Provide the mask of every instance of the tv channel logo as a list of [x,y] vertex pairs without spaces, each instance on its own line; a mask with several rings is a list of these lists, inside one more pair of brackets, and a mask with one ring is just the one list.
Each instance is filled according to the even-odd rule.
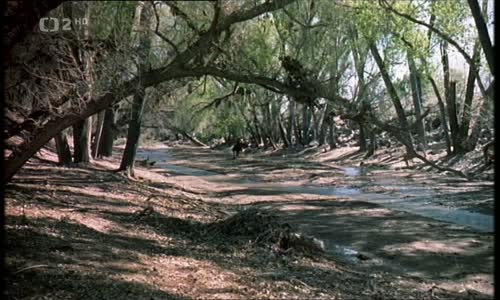
[[72,25],[76,27],[87,26],[88,22],[87,18],[77,18],[73,19],[67,18],[62,18],[62,19],[51,17],[45,17],[40,19],[39,23],[39,27],[40,31],[45,32],[51,32],[68,31],[72,30]]

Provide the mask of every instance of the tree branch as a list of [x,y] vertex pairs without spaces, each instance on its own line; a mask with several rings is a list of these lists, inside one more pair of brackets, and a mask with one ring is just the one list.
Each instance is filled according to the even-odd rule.
[[154,33],[158,36],[164,41],[166,42],[172,47],[176,54],[177,56],[179,53],[179,51],[176,45],[169,39],[165,36],[159,32],[160,19],[159,18],[158,12],[156,8],[156,5],[153,5],[153,9],[155,16],[156,20],[156,24],[155,28]]
[[[184,51],[175,57],[171,63],[164,67],[149,71],[116,86],[112,91],[108,91],[100,97],[91,99],[80,109],[70,111],[63,115],[50,118],[40,127],[31,132],[29,138],[24,140],[17,150],[4,159],[4,182],[9,181],[24,163],[30,158],[53,137],[59,132],[75,123],[92,115],[104,109],[134,93],[139,83],[145,88],[170,80],[188,77],[201,76],[205,75],[207,69],[190,70],[186,68],[186,64],[197,55],[207,53],[207,49],[212,48],[212,43],[223,31],[228,29],[232,24],[253,18],[263,13],[276,10],[297,0],[276,0],[273,2],[266,2],[263,4],[242,12],[236,12],[225,18],[221,19],[217,26],[216,30],[207,32],[200,35],[197,41],[192,44]],[[274,83],[275,81],[266,79],[263,83],[269,82]]]
[[474,61],[457,42],[447,35],[429,24],[422,21],[418,20],[407,14],[400,12],[396,10],[385,0],[379,0],[380,5],[385,9],[391,12],[412,22],[423,26],[427,28],[436,34],[444,40],[456,48],[457,51],[462,55],[469,65],[469,66],[475,70],[479,87],[484,98],[488,96],[482,83],[478,70]]

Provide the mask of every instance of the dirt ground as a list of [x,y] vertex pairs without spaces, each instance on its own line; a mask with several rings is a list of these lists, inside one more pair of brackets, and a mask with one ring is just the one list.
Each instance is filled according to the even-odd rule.
[[[220,174],[221,180],[181,174],[157,164],[151,168],[138,167],[134,181],[114,171],[119,165],[119,150],[113,158],[94,161],[89,166],[57,167],[55,154],[45,148],[18,173],[5,189],[5,223],[6,245],[4,281],[6,285],[5,299],[245,299],[251,298],[280,299],[322,298],[327,299],[493,299],[493,234],[385,208],[376,204],[352,200],[348,197],[252,190],[241,182],[283,183],[288,186],[313,185],[364,188],[364,183],[357,177],[341,176],[343,166],[359,165],[361,161],[372,166],[380,178],[387,172],[423,184],[431,184],[442,192],[436,201],[448,206],[493,215],[493,183],[489,181],[468,182],[438,173],[424,172],[415,164],[409,169],[398,162],[390,165],[387,153],[371,161],[356,157],[355,148],[328,152],[278,152],[246,153],[232,161],[229,152],[198,148],[185,145],[153,145],[144,151],[168,154],[168,163],[214,171]],[[323,241],[324,253],[307,253],[277,249],[272,245],[257,245],[255,237],[223,235],[212,230],[236,213],[249,208],[257,208],[270,213],[295,230]],[[382,185],[379,191],[388,192]]]

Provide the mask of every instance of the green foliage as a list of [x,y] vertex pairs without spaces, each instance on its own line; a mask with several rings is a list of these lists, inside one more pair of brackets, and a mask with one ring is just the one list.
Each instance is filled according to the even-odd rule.
[[[244,73],[258,74],[284,81],[287,73],[282,63],[283,57],[289,57],[298,62],[313,81],[329,84],[334,92],[349,98],[350,92],[358,82],[352,54],[353,49],[357,50],[367,85],[366,100],[376,105],[380,101],[381,114],[393,114],[390,101],[381,101],[385,88],[367,46],[369,41],[374,42],[379,50],[399,95],[406,104],[411,103],[408,73],[408,56],[412,57],[418,70],[424,79],[421,83],[425,95],[430,88],[425,76],[430,75],[439,81],[441,67],[436,46],[443,38],[432,33],[432,40],[428,39],[428,29],[390,11],[386,6],[428,24],[431,14],[435,16],[434,27],[466,47],[472,44],[477,34],[470,22],[470,14],[466,0],[414,1],[301,0],[289,5],[284,9],[265,14],[251,20],[233,25],[230,31],[224,32],[216,44],[218,51],[211,60],[205,58],[197,62],[213,67]],[[200,109],[214,100],[232,92],[234,85],[221,79],[199,78],[192,81],[191,87],[196,86],[195,91],[189,91],[187,86],[165,88],[170,96],[157,97],[160,108],[168,107],[172,112],[171,124],[188,132],[196,132],[203,137],[241,136],[248,133],[248,126],[254,126],[254,110],[259,124],[268,117],[263,105],[267,101],[276,101],[275,97],[259,92],[255,85],[247,87],[257,92],[252,95],[233,95],[206,109]],[[204,1],[195,3],[179,1],[157,4],[160,21],[158,30],[182,51],[205,30],[210,26],[213,13],[213,3]],[[102,36],[122,37],[122,41],[130,41],[131,20],[134,16],[136,2],[126,2],[120,4],[104,2],[96,4],[94,9],[97,13],[95,29]],[[152,68],[168,64],[175,55],[171,45],[153,34],[153,48],[148,59]],[[248,8],[257,4],[251,1],[221,1],[224,15],[228,15],[243,7]]]
[[104,39],[111,38],[116,40],[118,39],[129,38],[132,30],[132,24],[131,20],[133,20],[137,3],[133,1],[125,1],[119,2],[103,1],[101,2],[92,2],[90,17],[91,18],[90,23],[92,27],[92,31],[96,39]]
[[233,137],[240,137],[244,136],[246,128],[245,127],[245,122],[242,117],[238,114],[232,109],[225,108],[221,110],[221,111],[217,113],[217,120],[213,128],[213,132],[215,136],[226,137],[230,136]]

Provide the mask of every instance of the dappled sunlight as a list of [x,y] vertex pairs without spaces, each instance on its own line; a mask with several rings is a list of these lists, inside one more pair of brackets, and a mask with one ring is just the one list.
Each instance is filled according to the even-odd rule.
[[287,204],[280,206],[280,210],[285,211],[294,211],[313,210],[322,210],[323,208],[316,206],[308,206],[307,204],[301,205],[285,205]]
[[393,213],[392,212],[392,211],[388,209],[382,208],[375,208],[371,209],[360,209],[362,210],[354,209],[341,209],[335,210],[334,215],[337,216],[355,216],[359,217],[363,216],[370,217],[385,217]]
[[439,283],[438,287],[448,290],[457,290],[461,293],[466,294],[471,294],[472,300],[475,294],[468,291],[474,291],[477,293],[488,294],[490,290],[494,287],[493,285],[494,279],[492,274],[484,273],[477,273],[475,274],[470,274],[466,276],[462,279],[456,280],[443,280]]
[[[240,183],[252,174],[236,173],[210,181],[206,176],[162,175],[159,168],[136,168],[136,178],[131,180],[106,171],[94,174],[105,180],[88,186],[75,180],[81,174],[62,172],[42,185],[38,185],[22,180],[12,183],[9,198],[20,193],[36,193],[40,195],[28,200],[25,216],[37,227],[60,228],[43,232],[39,237],[32,236],[38,248],[46,249],[51,261],[58,263],[74,276],[98,273],[103,277],[102,282],[110,281],[169,295],[196,295],[203,298],[244,298],[249,295],[259,295],[261,289],[273,288],[281,298],[287,298],[296,287],[319,292],[320,287],[328,287],[324,296],[343,287],[337,284],[351,275],[352,285],[365,287],[372,283],[377,291],[389,287],[388,282],[398,282],[392,275],[402,271],[405,275],[439,281],[446,276],[460,276],[468,286],[468,290],[480,290],[485,294],[491,293],[488,279],[479,287],[470,285],[475,279],[459,275],[468,270],[487,272],[492,266],[492,249],[488,248],[490,241],[484,236],[475,236],[449,224],[392,210],[374,203],[355,201],[348,196],[317,195],[308,190],[302,194],[302,181]],[[313,261],[270,256],[263,262],[250,251],[232,252],[225,247],[198,239],[206,227],[232,215],[236,210],[252,207],[273,210],[283,221],[294,225],[303,233],[316,238],[325,244],[328,260]],[[22,209],[8,204],[6,211],[9,222],[22,223]],[[413,290],[428,293],[422,282],[412,282],[406,277],[398,286],[413,284]],[[311,178],[336,175],[312,169],[302,173]],[[359,278],[360,274],[373,274],[372,278]],[[210,208],[205,205],[224,206],[220,209]],[[266,167],[264,163],[252,172]],[[30,262],[39,265],[43,259]],[[456,291],[457,287],[450,285],[449,290]],[[109,163],[115,167],[118,161],[114,160]],[[116,192],[118,184],[123,188]]]
[[[233,272],[224,269],[214,262],[189,257],[160,255],[152,259],[146,256],[143,262],[147,267],[148,273],[155,276],[145,276],[138,272],[123,276],[122,278],[161,289],[167,292],[176,292],[184,290],[191,290],[202,298],[217,298],[221,297],[226,298],[242,297],[241,291],[247,289],[241,281],[238,275]],[[239,284],[240,288],[235,289]]]
[[495,182],[494,73],[493,0],[346,1],[336,0],[142,1],[74,1],[52,0],[34,6],[28,1],[6,1],[4,154],[5,216],[5,299],[138,299],[142,300],[247,299],[357,299],[488,300],[494,299]]
[[413,254],[417,255],[421,252],[440,253],[456,254],[463,253],[469,250],[468,248],[474,247],[478,243],[472,239],[467,240],[459,239],[448,239],[446,240],[429,240],[415,241],[410,243],[404,244],[399,244],[387,246],[384,247],[383,250],[389,253],[401,253],[405,255]]

